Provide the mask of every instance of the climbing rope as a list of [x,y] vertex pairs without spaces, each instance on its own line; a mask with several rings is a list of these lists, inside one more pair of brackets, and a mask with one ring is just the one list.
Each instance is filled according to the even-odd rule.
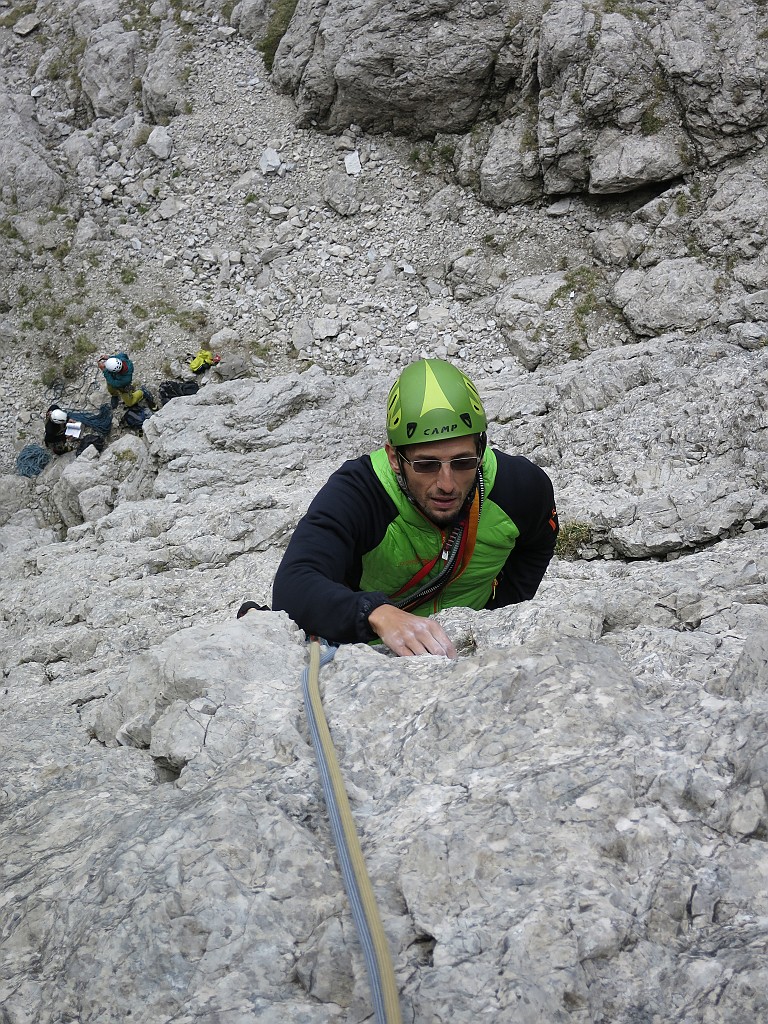
[[37,444],[31,443],[24,446],[19,453],[16,460],[16,473],[21,476],[30,478],[39,475],[51,459],[53,455],[47,449]]
[[90,427],[105,435],[105,436],[110,432],[112,424],[112,411],[108,402],[101,405],[98,413],[90,412],[86,410],[66,410],[68,415],[69,419],[81,422],[86,426]]
[[302,682],[305,706],[310,732],[318,763],[322,786],[345,887],[364,954],[377,1024],[402,1024],[398,995],[390,953],[355,828],[338,761],[322,705],[319,686],[320,667],[331,661],[337,648],[327,646],[322,653],[320,641],[311,639],[309,665],[304,669]]

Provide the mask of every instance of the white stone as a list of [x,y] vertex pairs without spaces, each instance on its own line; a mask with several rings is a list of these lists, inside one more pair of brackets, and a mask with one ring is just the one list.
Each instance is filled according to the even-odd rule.
[[360,174],[362,170],[362,167],[359,154],[357,150],[345,155],[344,161],[346,173],[352,176],[356,176]]
[[146,147],[159,159],[166,160],[170,157],[173,150],[173,139],[165,126],[158,125],[151,132],[147,140]]

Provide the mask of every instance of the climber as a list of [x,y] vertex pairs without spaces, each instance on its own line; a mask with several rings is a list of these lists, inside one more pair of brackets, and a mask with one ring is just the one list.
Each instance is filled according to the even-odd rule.
[[144,400],[152,411],[156,411],[158,407],[152,394],[146,386],[133,384],[134,365],[126,353],[121,352],[111,356],[101,355],[98,359],[98,366],[105,378],[108,392],[111,396],[111,409],[116,409],[121,399],[127,408],[133,407]]
[[47,448],[56,455],[62,455],[73,450],[79,455],[92,445],[101,453],[105,443],[105,436],[96,430],[84,431],[85,424],[81,421],[70,417],[66,411],[54,403],[46,410],[45,421],[44,443]]
[[439,359],[422,359],[406,367],[391,389],[387,405],[387,442],[383,448],[344,464],[320,490],[294,532],[273,582],[273,609],[286,611],[303,630],[335,642],[367,642],[378,638],[397,655],[440,654],[456,657],[456,649],[444,629],[428,615],[447,607],[497,608],[534,597],[555,549],[558,527],[552,484],[545,472],[523,457],[488,448],[486,413],[474,384],[456,366]]

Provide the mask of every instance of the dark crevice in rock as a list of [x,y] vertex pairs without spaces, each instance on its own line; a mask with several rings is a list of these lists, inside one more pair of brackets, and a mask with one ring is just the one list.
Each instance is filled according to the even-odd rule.
[[179,767],[170,763],[162,758],[154,758],[157,783],[165,783],[174,782],[180,777],[183,766]]
[[617,214],[630,215],[671,189],[684,185],[685,181],[680,176],[671,179],[656,181],[628,191],[619,193],[594,193],[586,196],[576,193],[588,207],[594,208],[605,214],[615,215]]
[[415,950],[417,955],[417,960],[420,965],[433,966],[434,961],[433,958],[434,950],[437,944],[436,940],[433,936],[426,934],[420,934],[411,943],[409,948]]

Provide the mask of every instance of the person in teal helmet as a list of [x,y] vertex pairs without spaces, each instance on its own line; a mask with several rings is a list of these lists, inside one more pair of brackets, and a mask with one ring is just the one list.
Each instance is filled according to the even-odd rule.
[[[445,607],[495,608],[533,598],[554,552],[558,526],[552,483],[544,471],[522,456],[513,456],[487,446],[487,416],[475,385],[459,368],[441,359],[422,359],[406,367],[390,390],[387,405],[387,442],[381,449],[342,465],[315,497],[290,540],[273,584],[273,609],[286,611],[303,630],[336,643],[381,641],[398,655],[435,654],[457,656],[453,642],[432,615]],[[258,606],[246,601],[237,616]]]

